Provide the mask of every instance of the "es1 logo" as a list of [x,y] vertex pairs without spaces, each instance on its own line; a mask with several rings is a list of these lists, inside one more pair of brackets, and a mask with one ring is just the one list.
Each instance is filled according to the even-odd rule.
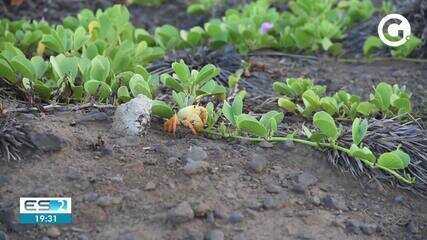
[[71,223],[72,221],[71,202],[71,198],[20,198],[20,223],[25,224],[62,224]]
[[[378,26],[378,33],[379,37],[383,43],[389,46],[393,47],[397,47],[402,45],[406,43],[410,37],[411,33],[411,27],[409,21],[403,16],[399,14],[390,14],[382,18]],[[393,23],[389,24],[385,32],[391,37],[397,40],[392,40],[388,39],[384,32],[384,27],[389,21],[393,21]],[[398,23],[394,23],[397,21]]]

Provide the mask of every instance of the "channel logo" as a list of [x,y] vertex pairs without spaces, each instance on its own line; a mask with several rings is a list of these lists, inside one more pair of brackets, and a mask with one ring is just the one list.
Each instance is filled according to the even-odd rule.
[[[381,19],[377,29],[379,37],[383,43],[389,46],[394,47],[398,47],[406,43],[409,39],[411,35],[411,27],[409,21],[403,16],[399,14],[390,14]],[[384,28],[389,21],[392,21],[393,23],[389,24],[386,30],[386,33],[384,33]],[[388,39],[386,35],[390,36],[394,40]],[[400,22],[396,24],[395,22]]]
[[20,198],[20,212],[19,219],[20,223],[25,224],[67,224],[72,223],[71,198]]

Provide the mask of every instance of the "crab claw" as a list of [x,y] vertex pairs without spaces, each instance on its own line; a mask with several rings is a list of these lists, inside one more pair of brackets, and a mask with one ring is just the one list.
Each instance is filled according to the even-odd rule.
[[179,123],[178,117],[176,114],[174,115],[164,123],[164,131],[175,134],[177,127]]

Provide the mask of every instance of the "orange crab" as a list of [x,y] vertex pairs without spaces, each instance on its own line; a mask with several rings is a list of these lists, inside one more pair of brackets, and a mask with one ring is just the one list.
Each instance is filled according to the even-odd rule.
[[175,133],[178,125],[181,123],[186,127],[190,128],[193,134],[197,134],[197,133],[202,131],[207,121],[207,111],[205,107],[195,105],[191,105],[182,109],[176,114],[166,121],[164,125],[164,131],[176,134]]

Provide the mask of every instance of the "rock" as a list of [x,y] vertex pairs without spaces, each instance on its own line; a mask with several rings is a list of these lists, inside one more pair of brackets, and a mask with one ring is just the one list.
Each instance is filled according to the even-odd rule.
[[406,225],[406,229],[409,233],[413,234],[417,234],[419,231],[419,229],[416,223],[412,220],[410,220]]
[[96,200],[96,204],[102,207],[108,207],[113,205],[117,205],[121,204],[122,200],[122,199],[118,197],[102,196]]
[[326,195],[323,199],[322,197],[322,202],[324,206],[330,209],[340,210],[344,210],[348,209],[346,207],[345,200],[341,197],[337,196],[335,197],[330,195]]
[[207,159],[208,155],[206,151],[201,147],[197,146],[191,146],[188,151],[185,155],[184,158],[186,162],[193,161],[202,161],[206,159]]
[[179,159],[176,157],[169,157],[166,161],[167,164],[169,165],[173,165],[179,162]]
[[371,235],[375,233],[377,231],[378,227],[376,224],[370,224],[364,223],[360,225],[360,228],[363,234],[364,233],[366,235]]
[[6,176],[0,175],[0,187],[6,186],[9,182],[9,178]]
[[297,181],[297,185],[298,185],[304,188],[304,189],[317,183],[318,181],[317,177],[307,172],[304,172],[299,175],[298,176]]
[[168,212],[168,221],[172,222],[174,224],[179,224],[191,221],[194,217],[195,216],[193,210],[188,202],[184,201]]
[[244,217],[242,213],[236,211],[231,213],[228,219],[229,223],[235,224],[238,223],[242,222]]
[[90,223],[90,224],[94,223],[98,223],[105,222],[109,219],[107,214],[102,207],[97,206],[99,205],[91,204],[81,204],[79,208],[79,209],[82,214],[81,220],[86,223]]
[[204,238],[204,234],[198,230],[190,227],[189,227],[185,229],[185,237],[182,239],[187,240],[203,240]]
[[77,239],[80,240],[89,240],[89,237],[84,234],[80,234]]
[[97,197],[98,199],[98,194],[94,192],[90,192],[83,195],[83,200],[88,202],[92,202],[96,201]]
[[69,181],[73,181],[78,180],[82,178],[82,174],[77,170],[73,168],[68,168],[66,172],[65,173],[65,179]]
[[212,211],[212,209],[211,205],[205,202],[201,202],[196,204],[195,204],[194,208],[194,212],[196,217],[205,217],[208,213]]
[[8,237],[5,232],[1,231],[0,232],[0,240],[8,240]]
[[250,168],[251,169],[256,172],[259,173],[263,171],[267,165],[267,161],[265,157],[264,157],[260,155],[256,154],[254,155],[253,155],[251,160],[250,160],[248,164]]
[[81,124],[93,122],[110,122],[113,120],[104,112],[93,112],[89,113],[80,118],[79,120],[75,121],[73,125],[77,124]]
[[213,230],[212,230],[207,233],[205,237],[205,240],[223,240],[224,238],[224,234],[221,230],[217,229]]
[[188,161],[184,167],[184,172],[186,175],[190,175],[199,174],[208,169],[209,165],[207,162],[203,161]]
[[45,153],[50,153],[60,151],[63,147],[65,143],[65,141],[61,138],[51,133],[45,133],[31,132],[30,135],[30,139],[33,144],[41,151]]
[[53,226],[54,227],[49,227],[46,232],[47,236],[53,238],[58,238],[61,234],[60,230],[57,227]]
[[15,213],[15,208],[12,206],[10,206],[2,208],[2,203],[0,203],[0,228],[3,229],[3,227],[13,232],[20,233],[33,229],[37,226],[36,225],[32,225],[20,224],[18,220],[19,219],[17,215]]
[[271,148],[275,146],[271,143],[267,141],[263,140],[264,141],[261,141],[258,145],[263,148]]
[[300,194],[305,194],[305,192],[306,188],[304,186],[296,184],[296,185],[293,186],[292,189],[295,193]]
[[354,220],[350,219],[345,222],[345,230],[349,233],[358,234],[362,231],[360,229],[361,223],[361,222],[357,220]]
[[244,233],[240,233],[242,234],[239,234],[233,237],[233,240],[248,240],[248,239]]
[[126,135],[137,136],[145,133],[149,126],[151,119],[151,112],[152,100],[145,96],[141,94],[135,98],[128,102],[119,106],[116,110],[113,119],[113,129],[118,132]]
[[261,210],[259,209],[263,208],[263,203],[257,199],[249,199],[248,201],[247,199],[245,206],[248,208],[252,210]]
[[155,190],[156,188],[156,184],[154,182],[150,181],[145,185],[144,190],[149,191]]
[[278,207],[278,205],[276,201],[271,197],[266,197],[263,202],[263,207],[268,210],[270,209],[274,209]]
[[224,219],[228,218],[228,212],[229,212],[227,208],[223,205],[221,204],[219,204],[215,206],[214,211],[214,215],[215,217],[220,219]]
[[213,224],[215,221],[214,213],[212,212],[208,212],[206,217],[206,221],[211,224]]
[[404,197],[401,195],[399,195],[395,197],[393,201],[395,204],[402,204],[404,201]]
[[269,193],[277,194],[281,192],[282,190],[283,189],[279,186],[273,183],[267,183],[265,187],[266,191]]

